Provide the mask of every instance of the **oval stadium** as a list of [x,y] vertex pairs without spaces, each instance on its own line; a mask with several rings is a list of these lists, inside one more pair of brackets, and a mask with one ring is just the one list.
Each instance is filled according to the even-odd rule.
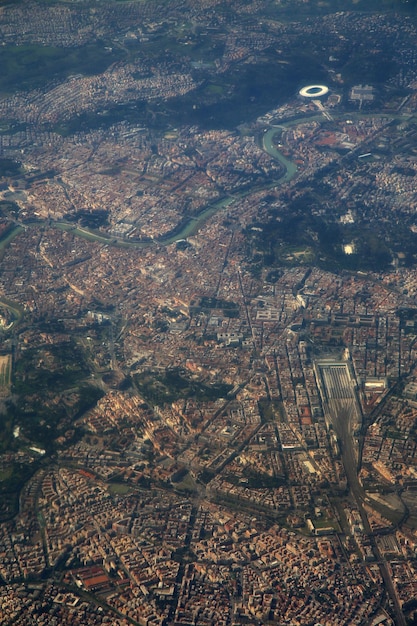
[[329,88],[324,85],[311,85],[303,87],[299,92],[299,95],[306,98],[317,98],[321,97],[325,95],[329,92]]

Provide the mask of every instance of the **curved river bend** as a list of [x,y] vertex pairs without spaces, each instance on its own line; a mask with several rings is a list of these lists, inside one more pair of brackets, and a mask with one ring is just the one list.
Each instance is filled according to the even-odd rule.
[[[239,194],[227,196],[210,205],[197,216],[187,219],[182,226],[172,234],[168,234],[152,241],[135,242],[111,237],[96,231],[76,227],[66,222],[56,222],[55,226],[64,230],[69,230],[74,234],[97,242],[124,247],[146,248],[155,244],[164,245],[169,245],[175,242],[188,237],[196,233],[205,221],[220,210],[230,205],[239,199],[250,194],[252,190]],[[272,183],[268,183],[264,188],[268,188],[288,182],[294,177],[297,171],[297,166],[278,151],[273,144],[273,137],[281,131],[279,128],[271,128],[265,132],[262,138],[262,145],[264,150],[271,156],[280,162],[284,168],[284,173]]]

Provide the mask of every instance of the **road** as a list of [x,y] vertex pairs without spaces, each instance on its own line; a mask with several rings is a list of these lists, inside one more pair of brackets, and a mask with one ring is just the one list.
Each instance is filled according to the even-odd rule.
[[359,423],[360,415],[360,407],[356,395],[356,391],[346,363],[340,364],[335,363],[321,368],[323,385],[322,390],[326,395],[323,402],[325,410],[337,435],[341,450],[342,459],[351,495],[355,502],[361,517],[365,534],[369,537],[375,559],[379,567],[388,597],[391,601],[395,614],[395,626],[406,626],[406,622],[390,571],[389,565],[380,552],[375,540],[364,505],[367,499],[366,494],[358,478],[359,456],[359,448],[354,433]]

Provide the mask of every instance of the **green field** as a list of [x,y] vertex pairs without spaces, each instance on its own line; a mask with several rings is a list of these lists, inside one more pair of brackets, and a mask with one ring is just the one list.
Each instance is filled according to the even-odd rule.
[[111,494],[116,495],[126,495],[132,491],[130,486],[124,483],[115,483],[112,482],[108,484],[108,490]]

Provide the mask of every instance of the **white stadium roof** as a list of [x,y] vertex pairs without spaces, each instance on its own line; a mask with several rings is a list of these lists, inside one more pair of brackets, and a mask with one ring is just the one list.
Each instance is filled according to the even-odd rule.
[[304,87],[299,91],[299,95],[308,98],[317,98],[326,95],[330,89],[324,85],[309,85]]

